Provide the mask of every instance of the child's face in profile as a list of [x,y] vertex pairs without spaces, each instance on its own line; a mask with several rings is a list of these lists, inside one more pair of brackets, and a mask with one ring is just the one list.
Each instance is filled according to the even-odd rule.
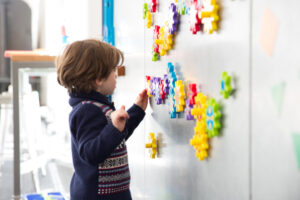
[[104,95],[111,95],[114,91],[116,87],[116,80],[118,75],[117,74],[117,68],[111,72],[107,79],[102,80],[100,81],[96,80],[96,91],[99,92]]

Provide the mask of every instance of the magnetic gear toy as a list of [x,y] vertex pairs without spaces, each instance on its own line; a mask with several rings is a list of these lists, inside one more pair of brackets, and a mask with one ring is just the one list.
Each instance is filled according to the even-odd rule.
[[161,82],[161,78],[160,77],[156,77],[154,78],[155,92],[155,98],[156,102],[158,105],[163,103],[162,102],[162,101],[160,89],[161,85],[160,87]]
[[190,145],[193,146],[196,151],[196,157],[200,160],[204,160],[206,157],[207,159],[208,154],[207,152],[209,148],[208,140],[208,136],[206,132],[205,133],[206,125],[204,121],[202,121],[196,123],[196,127],[194,129],[195,133],[192,139],[190,139]]
[[169,30],[172,35],[175,35],[176,31],[177,32],[179,21],[179,13],[177,11],[176,5],[173,3],[172,2],[169,8],[170,12],[169,10],[169,20],[168,22],[169,26]]
[[159,40],[159,32],[160,26],[156,25],[155,25],[153,33],[153,41],[154,39],[153,46],[152,56],[152,61],[157,61],[159,58],[159,44],[156,44],[155,42],[158,38]]
[[164,88],[165,87],[164,84],[164,80],[162,80],[164,79],[160,80],[159,91],[160,98],[162,101],[162,103],[165,99],[166,98],[166,94]]
[[144,3],[144,7],[143,12],[144,12],[143,17],[143,19],[146,19],[147,15],[148,10],[149,12],[148,5],[147,3]]
[[165,28],[161,27],[159,29],[159,34],[157,39],[155,39],[155,44],[158,45],[159,49],[160,56],[164,56],[166,52],[165,51],[163,47],[164,41],[164,29]]
[[146,27],[149,29],[151,27],[152,23],[152,15],[150,11],[147,11],[146,14]]
[[174,70],[174,66],[170,61],[168,64],[168,72],[167,70],[169,81],[169,94],[174,96],[175,93],[174,92],[175,84],[177,80],[177,78],[176,74]]
[[151,91],[152,91],[151,77],[150,76],[146,76],[146,81],[147,93],[148,97],[152,97]]
[[159,59],[159,53],[155,52],[155,47],[153,47],[152,57],[152,61],[158,61]]
[[176,80],[177,82],[177,77],[174,70],[174,66],[170,61],[168,64],[168,70],[167,70],[169,82],[169,113],[171,118],[176,118],[176,112],[175,101],[174,97],[175,93],[174,91]]
[[169,31],[167,26],[165,25],[164,27],[160,27],[159,32],[159,38],[155,40],[155,44],[159,45],[159,48],[160,56],[164,56],[172,47],[173,41],[173,36]]
[[206,114],[206,125],[207,129],[206,129],[208,133],[208,137],[211,138],[218,135],[221,127],[221,121],[220,123],[221,118],[220,105],[216,102],[214,98],[210,98],[207,103]]
[[220,94],[226,99],[228,99],[232,91],[231,82],[231,77],[226,73],[228,72],[223,72],[222,75],[222,79],[220,80],[221,88]]
[[164,37],[165,35],[164,42],[164,49],[167,51],[171,50],[173,43],[173,36],[170,32],[167,26],[165,26],[165,30],[166,30]]
[[153,13],[157,12],[157,7],[158,3],[156,2],[159,0],[151,0],[151,12]]
[[194,118],[192,114],[191,116],[191,111],[193,107],[192,103],[191,105],[189,99],[187,99],[186,102],[185,112],[186,114],[186,120],[194,120]]
[[218,11],[219,7],[216,2],[216,0],[203,0],[203,8],[199,11],[198,15],[201,20],[203,25],[204,25],[204,31],[210,34],[217,30],[217,21],[219,20]]
[[191,109],[191,113],[197,121],[198,122],[204,121],[205,119],[206,112],[207,106],[206,102],[207,98],[203,93],[198,93],[196,97],[195,98],[195,104],[193,108]]
[[195,98],[197,95],[197,85],[195,84],[189,84],[189,88],[187,96],[188,96],[189,104],[194,105],[195,103]]
[[153,133],[149,133],[149,138],[151,141],[150,143],[146,143],[145,146],[145,148],[149,148],[150,150],[150,156],[153,160],[156,157],[157,153],[157,146],[158,148],[156,137],[155,139],[155,134]]
[[191,110],[194,106],[195,102],[195,97],[197,94],[197,85],[195,84],[189,84],[189,89],[187,93],[186,108],[185,107],[186,119],[189,120],[193,120],[194,118],[192,114],[191,115]]
[[175,97],[174,95],[175,103],[176,111],[178,112],[182,112],[184,110],[185,102],[185,97],[184,84],[183,86],[182,80],[178,80],[177,82],[176,80],[174,92],[175,92]]
[[201,20],[198,15],[198,13],[200,9],[198,6],[197,0],[194,0],[191,4],[189,12],[189,18],[190,28],[190,32],[191,30],[193,34],[195,34],[199,31],[200,31]]
[[170,85],[169,87],[170,83],[170,80],[169,82],[168,75],[166,74],[164,74],[164,78],[163,81],[164,79],[163,89],[166,95],[170,94],[169,93]]
[[185,15],[186,13],[186,9],[185,0],[180,0],[177,4],[177,8],[179,9],[177,9],[179,14],[181,15]]
[[176,118],[177,114],[176,116],[177,113],[175,105],[175,102],[174,95],[170,94],[169,97],[169,110],[170,118]]
[[151,87],[150,86],[151,91],[151,95],[155,96],[156,92],[156,86],[155,77],[152,77],[150,81]]

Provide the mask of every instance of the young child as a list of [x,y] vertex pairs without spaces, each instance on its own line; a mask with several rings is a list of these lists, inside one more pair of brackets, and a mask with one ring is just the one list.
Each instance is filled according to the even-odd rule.
[[128,139],[144,117],[148,101],[146,88],[139,94],[134,105],[127,112],[124,105],[116,111],[113,104],[109,102],[106,96],[112,94],[116,86],[117,70],[118,66],[122,64],[124,59],[122,52],[116,48],[106,43],[91,39],[89,40],[78,41],[67,46],[63,53],[57,60],[56,67],[57,65],[58,82],[63,86],[67,88],[70,95],[69,103],[73,108],[69,117],[69,123],[71,134],[72,151],[73,163],[75,171],[71,181],[70,191],[71,195],[71,200],[129,200],[131,197],[129,186],[130,182],[130,175],[125,141]]

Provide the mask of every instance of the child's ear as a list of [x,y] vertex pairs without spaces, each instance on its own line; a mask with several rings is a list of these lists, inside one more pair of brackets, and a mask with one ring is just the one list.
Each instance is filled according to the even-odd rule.
[[101,86],[103,84],[103,80],[100,80],[96,79],[95,82],[96,86]]

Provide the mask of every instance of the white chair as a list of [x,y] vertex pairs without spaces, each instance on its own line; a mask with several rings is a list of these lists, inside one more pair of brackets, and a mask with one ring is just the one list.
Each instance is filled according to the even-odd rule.
[[[45,168],[46,164],[49,159],[47,155],[43,151],[44,146],[43,142],[46,141],[41,139],[43,136],[43,131],[41,123],[40,107],[39,100],[38,92],[31,90],[31,86],[29,83],[23,88],[25,88],[21,96],[20,105],[20,113],[21,141],[21,175],[28,173],[33,172],[34,183],[37,192],[40,192],[38,173],[38,170],[41,169],[43,175],[46,175],[46,171]],[[12,134],[13,130],[13,125],[12,92],[12,88],[10,85],[8,92],[3,92],[0,96],[0,162],[0,168],[3,163],[4,159],[4,151],[6,138],[8,134]]]
[[12,94],[11,87],[10,90],[8,92],[4,92],[0,94],[0,170],[1,172],[1,167],[3,163],[4,159],[4,152],[6,135],[10,132],[11,132],[12,124],[12,103],[11,105],[12,98]]

